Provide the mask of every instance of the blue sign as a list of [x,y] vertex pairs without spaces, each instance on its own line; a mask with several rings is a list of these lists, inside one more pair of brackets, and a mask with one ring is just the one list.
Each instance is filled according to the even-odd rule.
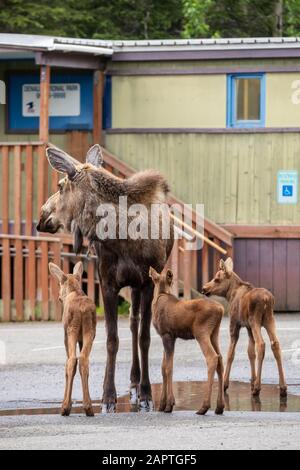
[[[58,73],[52,72],[51,77],[49,111],[49,126],[51,131],[76,130],[93,130],[93,76],[92,72],[75,73]],[[9,75],[8,86],[8,129],[14,131],[35,132],[39,129],[40,83],[40,79],[39,74],[33,73],[19,73]]]
[[291,185],[285,185],[283,186],[282,195],[284,197],[293,197],[293,193],[294,187]]
[[278,174],[278,204],[298,204],[298,172],[293,170],[294,171],[280,171]]

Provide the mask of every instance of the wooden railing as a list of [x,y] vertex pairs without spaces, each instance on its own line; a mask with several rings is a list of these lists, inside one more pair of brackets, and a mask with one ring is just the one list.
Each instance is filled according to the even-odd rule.
[[[61,265],[66,272],[71,272],[73,265],[79,258],[73,253],[71,237],[67,235],[45,236],[37,236],[35,226],[41,207],[48,196],[57,190],[58,174],[51,170],[45,157],[45,146],[42,142],[30,143],[0,143],[0,167],[2,186],[1,192],[0,229],[0,267],[1,273],[0,320],[5,321],[44,320],[59,320],[61,316],[61,308],[58,302],[57,284],[49,276],[47,263],[51,260]],[[196,229],[196,213],[191,211],[192,223],[187,233],[205,240],[202,251],[187,251],[187,239],[176,240],[169,264],[175,273],[174,293],[183,295],[188,298],[195,294],[214,272],[221,256],[232,254],[232,238],[230,233],[206,219],[204,223],[204,233],[200,235]],[[88,258],[83,254],[85,272],[83,281],[84,289],[97,305],[101,305],[101,294],[96,274],[95,257]],[[136,172],[104,149],[104,165],[105,169],[122,178],[127,178]],[[168,203],[183,205],[183,203],[171,195]]]

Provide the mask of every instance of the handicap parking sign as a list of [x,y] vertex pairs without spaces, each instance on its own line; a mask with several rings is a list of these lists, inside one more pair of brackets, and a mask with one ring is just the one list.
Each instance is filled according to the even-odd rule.
[[278,204],[297,204],[298,200],[298,171],[280,171],[278,174]]
[[293,189],[294,189],[292,185],[284,185],[283,187],[282,196],[285,197],[293,197]]

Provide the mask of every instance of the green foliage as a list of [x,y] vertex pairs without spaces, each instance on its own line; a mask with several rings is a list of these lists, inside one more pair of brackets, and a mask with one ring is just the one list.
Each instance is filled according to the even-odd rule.
[[50,0],[32,0],[28,1],[20,0],[0,0],[0,31],[8,33],[43,34],[62,36],[95,38],[112,39],[140,39],[170,37],[179,37],[181,32],[182,12],[181,0],[132,0],[72,0]]
[[284,14],[285,18],[284,31],[285,35],[290,36],[299,36],[300,34],[300,0],[289,0],[284,2]]
[[300,0],[143,0],[79,0],[50,0],[0,0],[0,31],[5,33],[19,33],[109,39],[141,39],[223,37],[243,37],[272,36],[281,34],[281,22],[283,22],[283,35],[300,35]]

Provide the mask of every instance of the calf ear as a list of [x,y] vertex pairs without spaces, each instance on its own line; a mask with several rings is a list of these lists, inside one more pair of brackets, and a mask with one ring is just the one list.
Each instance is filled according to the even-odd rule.
[[166,279],[169,285],[171,286],[173,282],[173,272],[171,270],[167,270],[166,277]]
[[226,273],[230,275],[233,273],[234,265],[232,258],[228,258],[225,263]]
[[154,268],[150,267],[149,274],[150,278],[152,279],[154,283],[158,282],[160,278],[160,276]]
[[60,282],[58,283],[63,283],[66,279],[66,277],[63,271],[55,264],[51,262],[49,264],[49,270],[52,276],[53,276]]
[[59,172],[67,174],[70,179],[73,180],[77,172],[75,162],[71,157],[61,150],[54,147],[48,147],[46,150],[46,155],[50,165],[53,169]]
[[79,263],[78,261],[74,267],[73,271],[73,275],[77,277],[80,282],[82,277],[83,271],[83,264],[80,260]]
[[226,272],[226,267],[225,263],[223,259],[220,260],[220,264],[219,266],[220,270]]
[[86,158],[86,162],[96,167],[101,167],[103,164],[103,157],[102,150],[99,144],[95,144],[97,145],[92,146],[87,153]]

